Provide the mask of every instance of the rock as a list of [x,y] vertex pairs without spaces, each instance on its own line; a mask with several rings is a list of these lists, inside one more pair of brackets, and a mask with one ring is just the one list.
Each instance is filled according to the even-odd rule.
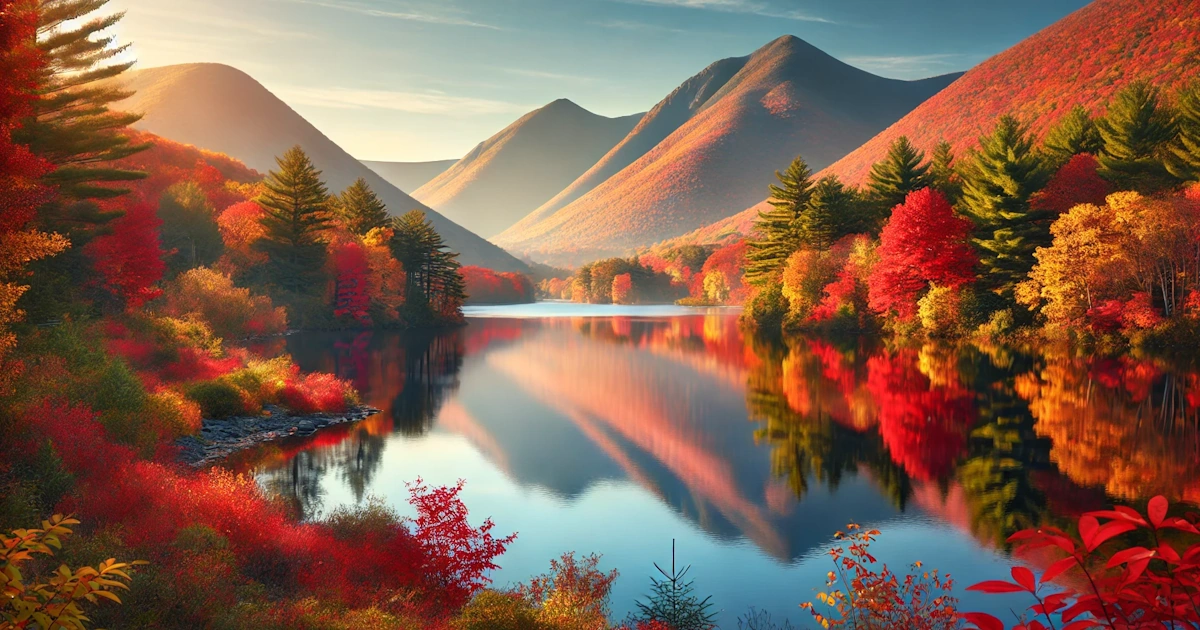
[[230,418],[219,420],[205,419],[198,435],[181,437],[177,442],[180,460],[195,467],[211,464],[236,452],[267,442],[293,435],[308,436],[323,428],[342,423],[358,421],[380,412],[377,408],[362,406],[352,409],[342,414],[313,414],[305,416],[291,416],[284,409],[268,404],[261,416]]

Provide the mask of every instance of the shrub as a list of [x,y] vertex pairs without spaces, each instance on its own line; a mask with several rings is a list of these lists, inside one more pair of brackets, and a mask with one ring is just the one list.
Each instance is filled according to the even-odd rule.
[[147,410],[158,435],[165,439],[170,440],[199,431],[202,424],[202,407],[196,401],[190,400],[178,392],[171,390],[164,390],[148,395]]
[[938,337],[952,336],[960,333],[962,329],[963,319],[960,296],[957,290],[946,287],[931,285],[930,290],[918,302],[918,317],[924,330],[931,336]]
[[[23,574],[22,565],[31,564],[36,555],[54,556],[54,549],[61,549],[61,541],[72,534],[71,526],[79,524],[77,520],[56,515],[43,522],[41,528],[13,530],[10,535],[0,534],[0,592],[5,593],[0,605],[0,628],[81,628],[88,619],[82,607],[85,603],[96,604],[102,598],[119,604],[121,600],[114,591],[127,589],[134,566],[146,564],[141,561],[123,563],[109,558],[96,566],[73,570],[63,565],[46,578]],[[27,583],[28,578],[36,581]]]
[[538,621],[536,609],[530,601],[518,593],[497,591],[488,589],[480,592],[463,608],[451,625],[456,630],[543,630],[547,627]]
[[295,412],[304,413],[328,412],[333,413],[346,411],[349,407],[359,404],[358,394],[347,382],[327,373],[311,373],[304,376],[295,375],[287,381],[279,392],[280,402]]
[[758,290],[748,302],[741,317],[741,322],[745,325],[754,330],[776,334],[781,333],[784,319],[788,312],[788,301],[784,296],[782,286],[778,284],[772,284]]
[[[990,593],[1029,593],[1036,602],[1016,627],[1037,630],[1059,627],[1072,630],[1099,628],[1122,630],[1161,628],[1195,628],[1200,622],[1200,515],[1189,512],[1186,518],[1168,516],[1169,504],[1163,495],[1150,499],[1145,515],[1125,506],[1085,513],[1078,521],[1078,537],[1052,527],[1022,530],[1008,537],[1018,553],[1049,549],[1058,551],[1062,557],[1045,569],[1040,579],[1028,568],[1016,566],[1011,570],[1012,581],[990,580],[970,586],[968,590]],[[963,615],[974,627],[984,630],[1003,630],[1004,624],[994,616],[976,612]],[[1106,543],[1134,531],[1143,545]],[[1061,585],[1053,592],[1047,592],[1046,584],[1062,576],[1071,577],[1070,586]],[[1061,616],[1064,625],[1056,625],[1050,615]]]
[[256,413],[255,402],[241,389],[224,379],[194,383],[187,388],[187,396],[198,404],[204,417],[217,419]]
[[177,318],[184,318],[190,315],[207,324],[215,334],[227,339],[233,339],[283,333],[287,327],[287,315],[284,307],[275,307],[268,297],[252,295],[248,289],[236,287],[228,275],[206,268],[196,268],[182,274],[166,287],[164,313]]
[[923,570],[920,562],[915,562],[911,568],[918,573],[905,576],[902,581],[884,565],[879,573],[874,570],[876,559],[869,552],[870,545],[879,535],[879,530],[864,530],[853,522],[846,533],[838,532],[836,537],[844,543],[829,551],[834,567],[827,579],[828,592],[818,592],[817,599],[830,611],[822,614],[810,601],[800,605],[824,628],[842,627],[872,630],[907,628],[922,630],[955,630],[959,625],[957,600],[950,595],[954,581],[942,577],[937,570]]
[[607,630],[608,604],[611,588],[618,575],[616,570],[606,573],[598,569],[600,556],[593,554],[577,560],[573,552],[563,553],[560,559],[552,560],[550,572],[532,579],[529,585],[522,587],[518,592],[537,609],[537,618],[548,628],[558,628],[574,630]]

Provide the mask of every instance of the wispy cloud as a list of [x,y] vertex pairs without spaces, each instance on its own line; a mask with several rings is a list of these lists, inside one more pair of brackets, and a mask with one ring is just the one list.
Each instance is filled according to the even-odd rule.
[[683,33],[687,32],[682,29],[635,21],[619,20],[592,21],[588,24],[599,27],[604,28],[637,32],[654,32]]
[[179,31],[182,27],[193,33],[198,31],[192,27],[206,27],[205,33],[225,33],[234,32],[253,35],[274,40],[316,39],[315,35],[307,32],[270,27],[262,24],[259,20],[227,14],[219,14],[207,3],[185,2],[174,4],[169,8],[147,2],[139,3],[126,19],[148,22],[158,32],[165,30]]
[[876,72],[914,76],[938,72],[943,72],[970,65],[971,56],[959,53],[947,53],[943,54],[872,56],[867,55],[851,56],[842,59],[847,63],[868,70]]
[[292,104],[351,110],[362,110],[371,109],[397,111],[416,114],[429,114],[456,117],[467,117],[481,115],[527,113],[539,106],[479,98],[458,96],[432,91],[418,92],[364,89],[333,87],[283,86],[273,86],[273,90],[284,100]]
[[840,24],[833,20],[794,9],[784,9],[756,0],[616,0],[624,3],[655,5],[707,10],[729,13],[750,14],[781,19],[828,24]]
[[443,12],[436,12],[418,8],[407,8],[399,10],[377,8],[355,2],[344,2],[333,0],[285,0],[293,3],[314,6],[372,17],[441,25],[459,26],[497,30],[505,30],[501,27],[449,14]]
[[592,83],[598,80],[596,78],[587,76],[563,74],[545,71],[517,68],[500,68],[501,72],[511,75],[546,80],[585,83]]

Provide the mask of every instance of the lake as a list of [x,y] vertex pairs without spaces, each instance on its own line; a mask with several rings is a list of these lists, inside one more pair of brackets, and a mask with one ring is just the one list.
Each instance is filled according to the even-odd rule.
[[493,577],[498,587],[529,579],[564,551],[603,553],[602,567],[621,571],[613,591],[613,611],[620,618],[647,592],[654,562],[669,563],[672,538],[700,593],[711,594],[723,628],[737,628],[736,618],[752,606],[811,628],[799,606],[823,586],[835,533],[852,521],[883,530],[873,553],[896,570],[918,561],[954,576],[963,608],[1001,615],[1026,606],[1024,599],[970,594],[961,588],[980,580],[1006,577],[1013,562],[1003,540],[1016,529],[1041,524],[1067,526],[1083,512],[1117,500],[1135,505],[1155,494],[1200,502],[1200,377],[1150,361],[977,346],[890,348],[869,340],[794,339],[783,345],[743,338],[735,310],[547,304],[469,309],[467,327],[434,335],[397,332],[292,335],[287,349],[303,369],[333,372],[353,383],[382,413],[354,426],[342,426],[241,454],[231,462],[310,519],[376,495],[407,513],[405,482],[420,477],[433,485],[468,480],[463,496],[476,524],[490,515],[499,533],[519,533]]

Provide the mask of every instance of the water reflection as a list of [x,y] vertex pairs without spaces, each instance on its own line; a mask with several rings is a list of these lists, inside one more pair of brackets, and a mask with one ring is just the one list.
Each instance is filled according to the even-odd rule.
[[[747,564],[755,553],[772,558],[782,568],[805,565],[828,544],[830,534],[851,519],[934,539],[922,561],[948,568],[957,562],[960,582],[982,576],[989,553],[1016,529],[1041,524],[1059,524],[1110,501],[1137,502],[1157,493],[1200,502],[1200,381],[1196,373],[1146,361],[974,346],[893,348],[865,340],[796,339],[783,346],[742,338],[733,315],[700,316],[472,320],[468,328],[427,336],[390,333],[293,336],[288,349],[303,369],[330,371],[354,381],[366,401],[384,411],[366,422],[248,453],[236,465],[255,470],[267,489],[287,499],[301,515],[315,516],[346,500],[356,501],[395,482],[390,476],[460,475],[464,463],[422,449],[448,448],[435,436],[454,436],[483,457],[489,467],[468,480],[497,495],[483,510],[500,523],[576,522],[601,489],[631,487],[703,532],[714,558],[722,548]],[[555,532],[569,549],[604,551],[622,567],[648,563],[636,534],[600,548],[595,531]],[[640,524],[639,507],[621,503],[603,505],[618,522]],[[712,576],[734,591],[751,577],[735,568]],[[939,527],[951,527],[967,535],[968,548],[956,547]],[[555,498],[549,505],[497,482]],[[788,596],[785,611],[806,597],[803,591]],[[535,570],[560,548],[533,559]]]

